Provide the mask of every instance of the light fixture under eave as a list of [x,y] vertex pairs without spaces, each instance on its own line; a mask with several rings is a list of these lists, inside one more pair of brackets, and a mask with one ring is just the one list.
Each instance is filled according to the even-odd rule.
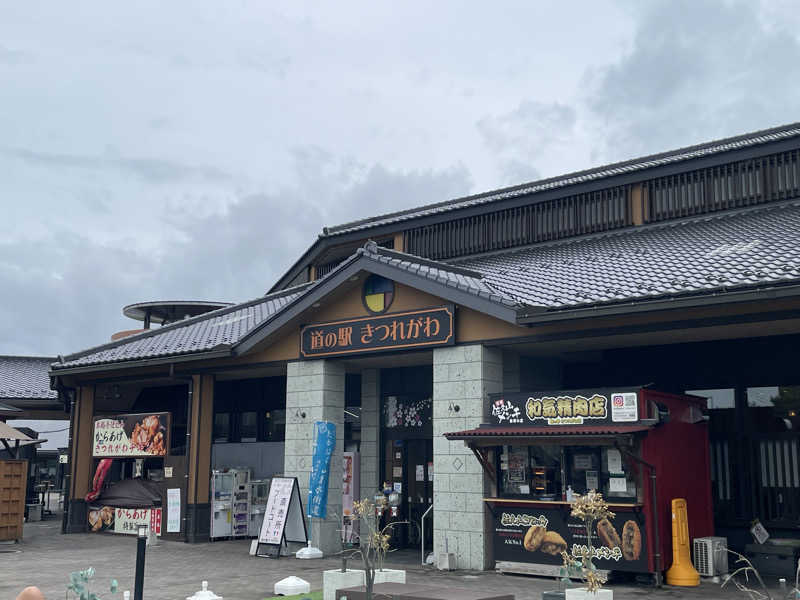
[[358,275],[354,275],[349,278],[349,281],[353,282],[358,280],[359,278],[359,276]]
[[320,302],[316,302],[312,304],[313,309],[314,308],[318,308],[321,307],[321,303]]

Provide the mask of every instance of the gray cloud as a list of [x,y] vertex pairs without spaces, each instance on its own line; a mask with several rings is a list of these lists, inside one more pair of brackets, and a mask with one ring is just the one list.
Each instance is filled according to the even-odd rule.
[[204,166],[188,165],[173,161],[154,158],[127,158],[111,156],[86,156],[51,153],[20,148],[0,147],[0,155],[21,160],[37,166],[68,169],[105,170],[117,170],[135,176],[143,180],[155,183],[175,182],[190,179],[198,179],[210,181],[226,181],[234,178],[231,174],[212,166]]
[[759,3],[748,0],[718,2],[689,0],[665,0],[640,4],[637,31],[630,49],[618,62],[588,71],[585,81],[597,153],[605,160],[620,159],[796,121],[800,99],[800,88],[794,83],[800,62],[800,41],[791,25],[779,23],[770,11],[771,23],[766,20]]
[[477,127],[486,145],[498,161],[506,183],[519,183],[539,178],[541,174],[535,163],[547,152],[552,152],[555,146],[568,142],[573,136],[577,117],[575,108],[559,103],[544,103],[527,100],[520,103],[518,107],[507,113],[495,116],[487,116],[478,121]]

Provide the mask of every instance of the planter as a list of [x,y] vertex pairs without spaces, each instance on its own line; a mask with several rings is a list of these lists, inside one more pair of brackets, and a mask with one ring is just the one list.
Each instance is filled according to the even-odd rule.
[[348,569],[344,572],[339,569],[327,570],[323,572],[323,600],[336,600],[336,590],[365,585],[365,571],[358,569]]
[[565,596],[566,600],[613,600],[613,590],[603,588],[595,592],[590,592],[585,588],[575,588],[566,590]]
[[381,570],[375,570],[375,577],[374,582],[375,584],[384,583],[395,583],[406,584],[406,571],[397,569],[383,569]]

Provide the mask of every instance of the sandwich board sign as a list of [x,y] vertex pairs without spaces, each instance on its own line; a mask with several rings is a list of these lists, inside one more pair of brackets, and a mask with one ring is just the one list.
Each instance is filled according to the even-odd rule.
[[[301,543],[305,544],[308,540],[298,481],[293,477],[272,477],[267,504],[260,530],[256,552],[256,556],[279,557],[282,544],[288,546],[288,542]],[[276,548],[277,552],[273,555],[268,548]],[[267,550],[261,554],[261,546],[267,546]]]

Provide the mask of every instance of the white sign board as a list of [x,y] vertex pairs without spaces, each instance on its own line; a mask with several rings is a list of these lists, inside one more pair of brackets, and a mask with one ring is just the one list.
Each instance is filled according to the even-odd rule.
[[167,533],[180,533],[180,528],[181,503],[180,494],[180,488],[167,489]]
[[611,393],[611,414],[612,422],[634,422],[638,421],[638,408],[637,395],[634,391],[629,393]]
[[296,478],[274,477],[271,482],[267,504],[258,540],[259,544],[275,545],[280,546],[284,539],[291,542],[306,543],[307,537],[298,484]]
[[142,524],[146,525],[158,535],[161,536],[161,517],[162,513],[161,509],[131,508],[115,508],[113,533],[118,533],[134,535],[138,535],[138,526]]

